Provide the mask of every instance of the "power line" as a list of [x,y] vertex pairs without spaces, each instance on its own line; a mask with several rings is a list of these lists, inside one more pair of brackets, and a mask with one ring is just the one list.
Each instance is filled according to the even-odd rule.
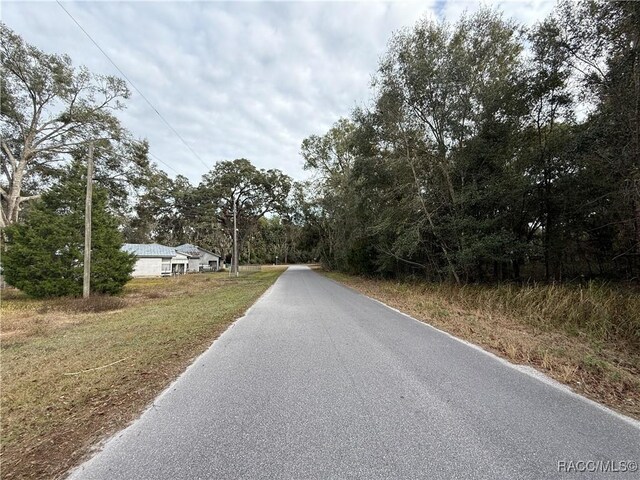
[[180,175],[180,173],[178,172],[171,166],[167,163],[162,160],[157,156],[151,152],[149,150],[148,154],[161,163],[167,167],[171,170],[178,175]]
[[57,3],[82,31],[100,51],[107,59],[129,83],[154,111],[158,116],[172,131],[191,152],[205,167],[208,171],[209,167],[178,132],[162,115],[158,110],[118,66],[101,47],[82,26],[61,3],[60,0],[56,0]]

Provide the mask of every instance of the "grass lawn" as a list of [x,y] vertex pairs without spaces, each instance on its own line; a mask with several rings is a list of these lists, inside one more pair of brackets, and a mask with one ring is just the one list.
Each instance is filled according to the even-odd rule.
[[584,287],[567,285],[493,286],[464,286],[369,279],[332,272],[322,272],[327,276],[423,321],[482,347],[517,364],[527,364],[545,373],[582,394],[636,419],[640,419],[640,294],[637,289],[599,285]]
[[196,274],[170,278],[133,279],[120,297],[97,297],[89,299],[32,300],[15,291],[2,291],[1,316],[2,355],[2,403],[1,407],[2,445],[2,478],[59,478],[84,458],[96,442],[114,433],[135,419],[154,398],[202,352],[275,281],[284,269],[270,268],[258,273],[244,274],[238,278],[222,273]]

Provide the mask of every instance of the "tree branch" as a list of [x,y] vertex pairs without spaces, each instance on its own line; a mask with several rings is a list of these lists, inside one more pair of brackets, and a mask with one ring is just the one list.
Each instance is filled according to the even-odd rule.
[[2,139],[2,147],[9,159],[12,167],[15,170],[17,166],[17,162],[15,158],[4,139]]
[[21,202],[29,201],[37,199],[38,199],[42,196],[39,194],[37,195],[33,195],[24,197],[20,197],[18,200],[18,204],[23,203]]

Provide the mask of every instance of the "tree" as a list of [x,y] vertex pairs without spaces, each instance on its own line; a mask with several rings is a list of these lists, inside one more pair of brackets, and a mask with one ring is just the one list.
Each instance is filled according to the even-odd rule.
[[292,183],[291,178],[276,169],[258,169],[247,159],[237,159],[232,161],[224,161],[217,163],[211,171],[204,175],[202,181],[198,187],[197,195],[200,215],[209,219],[215,219],[231,241],[233,237],[233,205],[235,200],[237,207],[238,251],[242,252],[245,243],[250,234],[254,231],[260,218],[269,213],[277,213],[287,210],[287,199]]
[[[503,180],[489,177],[513,175],[512,169],[505,167],[512,159],[515,141],[499,151],[494,144],[518,128],[517,117],[523,115],[515,80],[519,76],[521,47],[516,24],[504,20],[495,12],[482,10],[452,26],[427,19],[420,21],[414,28],[395,34],[375,76],[375,102],[371,110],[355,111],[352,122],[340,121],[323,137],[313,136],[303,142],[302,149],[307,168],[315,169],[323,180],[320,205],[323,216],[333,217],[325,228],[329,255],[337,265],[360,271],[420,270],[433,278],[448,276],[459,282],[461,273],[468,277],[480,252],[488,259],[504,259],[505,254],[495,249],[509,250],[502,239],[509,237],[502,230],[506,221],[495,222],[496,212],[506,212],[495,203],[486,209],[478,208],[470,190],[483,193],[491,182],[498,183]],[[474,158],[465,157],[464,150],[481,133],[485,141],[472,144]],[[486,240],[498,224],[497,235],[491,243]],[[485,165],[484,171],[473,163]]]
[[[7,240],[7,249],[2,258],[4,275],[7,282],[34,297],[77,296],[82,295],[83,274],[84,226],[84,194],[86,182],[83,166],[78,162],[73,162],[58,182],[30,207],[29,214],[23,223],[16,223],[6,228]],[[104,188],[98,187],[93,190],[92,235],[91,292],[113,294],[119,293],[129,279],[135,263],[135,257],[120,250],[122,239],[116,218],[107,211],[107,193]]]
[[[0,105],[0,118],[2,177],[0,184],[0,228],[14,223],[18,220],[23,203],[37,198],[48,180],[60,170],[60,163],[90,140],[109,139],[119,142],[125,140],[127,136],[113,112],[123,108],[122,100],[129,98],[129,91],[125,81],[116,77],[91,74],[85,67],[75,68],[67,55],[48,54],[27,43],[4,24],[0,23],[0,86],[2,93]],[[119,158],[122,162],[123,157],[115,156],[111,160]]]
[[566,49],[562,46],[560,29],[556,21],[551,18],[536,25],[529,33],[531,51],[527,74],[527,89],[522,93],[528,104],[528,113],[524,120],[520,140],[523,146],[521,152],[525,162],[524,177],[530,181],[530,199],[535,203],[528,206],[534,215],[527,219],[527,224],[533,226],[532,234],[541,228],[542,246],[546,279],[558,279],[561,275],[561,262],[563,246],[562,211],[565,193],[560,188],[571,174],[572,164],[566,146],[571,144],[573,117],[573,97],[569,87],[571,70]]
[[[630,276],[637,276],[640,264],[640,2],[582,0],[578,2],[561,1],[555,16],[560,28],[560,40],[574,74],[582,86],[580,93],[589,109],[590,114],[581,135],[582,147],[579,179],[594,196],[585,199],[589,208],[579,210],[590,218],[583,225],[591,224],[585,237],[600,237],[603,230],[608,232],[610,241],[603,259],[613,271],[625,271]],[[596,217],[600,226],[592,225]],[[606,244],[598,240],[599,249]]]
[[334,268],[345,263],[351,247],[350,236],[356,233],[355,226],[358,220],[351,208],[354,204],[354,186],[351,182],[353,163],[356,157],[356,151],[354,147],[354,137],[357,127],[356,123],[344,118],[337,121],[327,133],[321,136],[313,135],[302,141],[301,153],[305,161],[304,168],[315,172],[313,186],[308,184],[307,192],[311,197],[315,197],[315,209],[307,212],[307,221],[315,223],[320,239],[320,255],[325,263]]
[[[128,137],[119,142],[112,142],[101,140],[94,142],[95,150],[95,167],[94,182],[108,191],[108,207],[119,219],[122,225],[126,224],[133,208],[140,195],[144,192],[150,180],[158,170],[156,166],[149,161],[149,143],[145,140],[133,140]],[[85,148],[75,150],[72,154],[72,158],[80,161],[84,160]]]
[[306,167],[315,172],[314,182],[307,190],[302,238],[315,241],[315,250],[327,266],[363,274],[418,275],[430,279],[463,282],[537,278],[553,281],[596,275],[617,278],[638,278],[640,260],[640,3],[597,0],[564,1],[549,18],[528,30],[486,8],[450,24],[427,18],[393,36],[374,78],[373,105],[355,111],[349,120],[341,120],[324,135],[312,135],[301,144]]

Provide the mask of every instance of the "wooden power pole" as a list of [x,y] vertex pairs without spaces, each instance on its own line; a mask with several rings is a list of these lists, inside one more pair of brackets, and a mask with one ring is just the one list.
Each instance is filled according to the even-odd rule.
[[89,153],[87,163],[87,181],[85,205],[85,225],[84,248],[84,265],[83,288],[83,298],[88,298],[90,295],[90,283],[91,261],[91,243],[92,203],[93,171],[93,159],[94,145],[92,141],[89,145]]

